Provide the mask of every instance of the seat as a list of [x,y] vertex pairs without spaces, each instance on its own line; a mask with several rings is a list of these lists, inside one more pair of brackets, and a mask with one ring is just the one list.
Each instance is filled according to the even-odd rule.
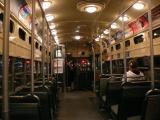
[[160,120],[160,90],[158,89],[152,89],[154,90],[149,90],[146,95],[146,97],[144,103],[143,111],[142,116],[142,120]]
[[151,88],[150,82],[146,81],[142,81],[138,82],[139,81],[135,81],[133,82],[127,82],[122,85],[121,98],[118,108],[118,120],[127,120],[127,118],[138,116],[138,119],[140,119],[142,108],[143,103],[145,96],[146,92]]

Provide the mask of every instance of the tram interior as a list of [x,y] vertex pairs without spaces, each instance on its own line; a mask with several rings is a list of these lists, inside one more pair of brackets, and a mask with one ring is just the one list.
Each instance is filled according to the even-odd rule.
[[[0,0],[0,91],[0,110],[1,108],[0,120],[91,120],[160,120],[160,42],[160,0]],[[128,71],[132,71],[130,65],[130,60],[136,60],[136,67],[138,74],[142,73],[145,76],[133,77],[128,77]]]

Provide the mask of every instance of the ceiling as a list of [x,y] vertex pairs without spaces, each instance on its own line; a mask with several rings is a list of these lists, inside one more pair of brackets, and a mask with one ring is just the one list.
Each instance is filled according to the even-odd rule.
[[[57,35],[59,39],[59,43],[66,44],[71,47],[76,47],[78,46],[74,43],[81,44],[85,44],[93,40],[97,35],[101,34],[106,27],[114,20],[127,8],[136,1],[134,0],[87,0],[90,1],[98,1],[103,2],[105,3],[105,7],[102,11],[95,13],[89,14],[91,13],[82,12],[77,9],[77,3],[80,1],[85,1],[83,0],[51,0],[52,2],[52,6],[44,11],[47,15],[49,13],[54,15],[55,19],[48,24],[53,23],[56,25]],[[146,12],[147,9],[138,12],[132,9],[131,9],[126,13],[131,15],[129,16],[133,19],[134,19],[139,16]],[[160,3],[160,0],[151,0],[152,2],[152,6],[154,6]],[[74,37],[76,35],[80,35],[82,38],[78,41],[76,41]],[[147,2],[147,0],[143,0],[141,1]]]

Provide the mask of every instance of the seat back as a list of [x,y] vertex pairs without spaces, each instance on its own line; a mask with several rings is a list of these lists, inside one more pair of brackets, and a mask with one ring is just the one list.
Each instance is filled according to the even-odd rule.
[[146,97],[144,103],[143,113],[142,116],[142,120],[160,120],[160,90],[158,89],[153,89],[155,90],[151,90],[147,92]]
[[146,92],[151,88],[150,84],[151,83],[146,81],[136,82],[135,81],[132,83],[125,83],[122,85],[121,98],[119,105],[118,112],[118,120],[125,120],[129,117],[135,116],[139,115],[137,116],[141,115],[142,107]]

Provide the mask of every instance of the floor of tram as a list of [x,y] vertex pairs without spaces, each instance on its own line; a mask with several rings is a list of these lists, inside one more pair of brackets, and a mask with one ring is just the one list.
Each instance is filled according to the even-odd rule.
[[89,91],[73,91],[71,92],[67,92],[60,95],[59,109],[57,115],[57,120],[110,120],[106,112],[107,111],[101,111],[98,106],[98,102],[94,93],[93,95],[93,92]]

